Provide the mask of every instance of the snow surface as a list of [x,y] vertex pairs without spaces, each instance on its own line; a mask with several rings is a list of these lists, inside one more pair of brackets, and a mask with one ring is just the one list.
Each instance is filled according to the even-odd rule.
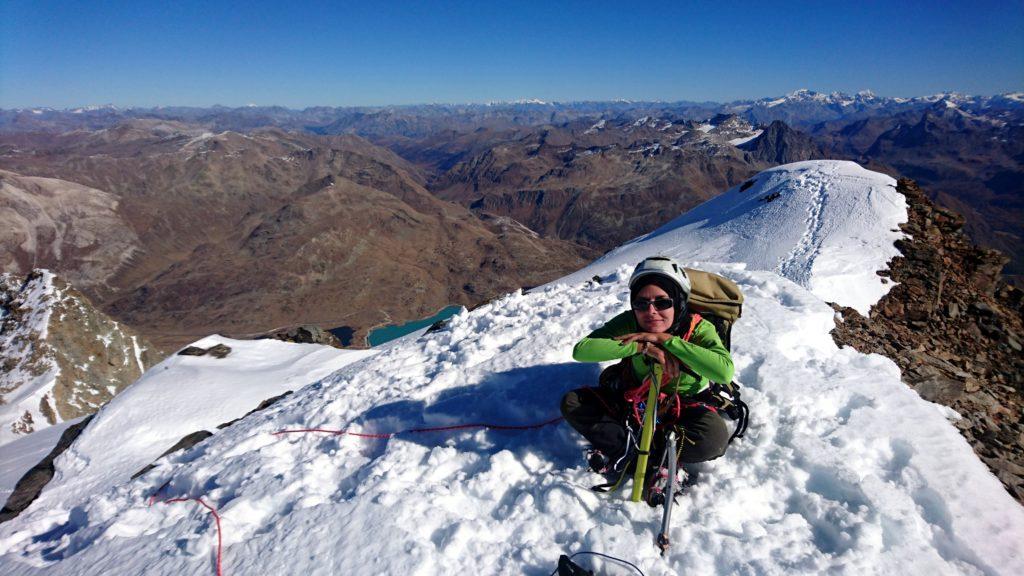
[[94,494],[123,482],[136,472],[152,462],[184,436],[200,430],[215,432],[218,425],[240,417],[256,407],[264,400],[307,385],[367,355],[367,351],[339,350],[331,347],[288,343],[272,340],[241,341],[214,335],[195,342],[195,346],[206,348],[222,342],[233,350],[225,359],[172,355],[148,371],[137,381],[112,399],[96,416],[72,447],[61,456],[54,479],[34,505],[34,509],[45,508],[68,497],[73,499],[82,494]]
[[752,186],[742,192],[739,185],[680,216],[652,232],[611,251],[587,267],[556,282],[576,283],[607,273],[624,264],[633,264],[650,255],[661,254],[699,265],[710,262],[738,262],[750,269],[773,270],[810,290],[823,300],[851,307],[866,315],[871,306],[893,287],[875,273],[899,252],[892,243],[903,236],[897,226],[907,220],[906,199],[895,190],[896,181],[892,177],[866,170],[854,162],[817,160],[788,164],[758,173]]
[[[898,368],[889,359],[836,347],[830,336],[835,314],[819,295],[771,271],[744,262],[703,266],[736,280],[746,295],[744,316],[733,331],[733,358],[754,418],[749,431],[723,458],[705,464],[675,509],[669,554],[661,558],[653,542],[661,513],[628,501],[628,490],[606,497],[588,490],[598,479],[582,464],[583,440],[564,423],[520,432],[474,430],[403,435],[373,440],[314,433],[275,435],[278,430],[317,427],[379,433],[474,422],[522,424],[543,422],[556,415],[559,396],[570,389],[594,383],[601,366],[571,361],[572,343],[626,307],[630,257],[666,252],[687,237],[671,226],[631,243],[586,271],[602,270],[603,283],[564,280],[524,293],[518,292],[454,317],[443,330],[393,341],[185,452],[173,455],[136,481],[115,480],[84,457],[82,447],[58,461],[59,482],[21,517],[0,526],[0,569],[6,574],[213,574],[217,532],[211,516],[195,504],[146,505],[149,497],[200,497],[220,510],[225,574],[551,574],[559,554],[593,549],[635,562],[648,574],[1024,574],[1024,514],[949,421],[954,412],[923,400],[901,382]],[[144,410],[152,427],[218,406],[200,395],[217,360],[175,358],[146,394],[116,397],[96,418],[109,424],[87,430],[91,456],[116,463],[121,457],[99,453],[128,451]],[[818,210],[825,229],[834,230],[833,220],[877,210],[879,219],[901,207],[878,200],[877,177],[838,165],[817,164],[812,173],[836,171],[827,193],[855,195],[848,212]],[[802,248],[803,235],[783,230],[784,212],[761,212],[761,232],[750,223],[742,230],[785,254]],[[249,376],[260,381],[277,366],[310,371],[276,348],[257,355]],[[791,183],[766,188],[801,197],[808,173],[792,167],[760,175],[758,187],[783,174]],[[733,237],[702,254],[721,261],[740,253]],[[579,560],[602,573],[629,573],[618,566],[588,557]],[[870,245],[862,265],[877,271],[888,259]],[[809,266],[807,286],[837,269]],[[738,216],[750,211],[745,198],[733,196]],[[107,478],[107,482],[77,481],[73,474]],[[174,393],[178,382],[194,386],[189,394]]]

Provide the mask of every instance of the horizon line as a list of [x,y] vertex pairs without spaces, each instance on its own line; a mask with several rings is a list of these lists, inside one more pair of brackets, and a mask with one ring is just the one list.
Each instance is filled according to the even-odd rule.
[[129,105],[111,103],[78,105],[59,107],[45,105],[0,107],[0,111],[25,111],[42,110],[58,112],[84,112],[108,109],[123,110],[152,110],[170,108],[208,109],[213,108],[239,109],[254,108],[280,108],[291,111],[302,111],[318,108],[345,109],[375,108],[380,109],[425,106],[544,106],[594,104],[622,104],[703,105],[707,104],[722,105],[768,101],[792,96],[803,92],[825,96],[840,95],[852,97],[866,94],[882,100],[917,100],[935,97],[954,96],[990,98],[1000,96],[1024,95],[1024,91],[1008,91],[991,94],[972,94],[951,90],[916,96],[880,96],[868,88],[851,93],[840,91],[821,92],[805,88],[801,88],[782,95],[724,101],[702,100],[631,99],[627,98],[562,100],[547,100],[536,98],[524,98],[511,100],[427,102],[376,104],[348,104],[342,105],[316,104],[300,107],[278,104],[258,104],[228,105],[217,103],[206,105],[184,104]]

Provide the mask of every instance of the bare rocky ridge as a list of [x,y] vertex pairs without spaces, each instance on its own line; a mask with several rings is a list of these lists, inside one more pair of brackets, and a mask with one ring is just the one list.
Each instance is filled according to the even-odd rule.
[[97,310],[84,295],[59,278],[45,271],[37,270],[22,278],[7,273],[0,278],[0,419],[0,442],[5,442],[56,423],[91,414],[139,377],[146,368],[156,363],[161,355],[154,347],[135,333]]
[[1024,355],[1021,348],[1024,335],[1024,293],[1000,280],[1000,271],[1008,259],[994,250],[976,248],[963,233],[963,217],[933,204],[912,180],[900,179],[897,190],[908,198],[909,222],[902,227],[909,237],[896,243],[902,254],[890,263],[888,275],[897,285],[872,309],[868,319],[849,308],[840,309],[842,320],[833,332],[833,337],[840,345],[850,345],[863,352],[875,352],[893,359],[902,368],[904,381],[926,399],[953,408],[963,417],[955,422],[981,458],[1020,502],[1024,503]]

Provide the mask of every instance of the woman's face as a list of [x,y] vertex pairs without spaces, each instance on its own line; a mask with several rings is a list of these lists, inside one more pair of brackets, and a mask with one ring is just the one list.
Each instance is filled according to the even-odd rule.
[[[668,332],[674,320],[674,307],[671,306],[663,310],[657,310],[653,304],[649,304],[641,310],[634,307],[634,313],[641,331],[656,333]],[[669,295],[661,288],[653,284],[648,284],[637,293],[634,305],[637,301],[650,302],[655,300],[670,299]]]

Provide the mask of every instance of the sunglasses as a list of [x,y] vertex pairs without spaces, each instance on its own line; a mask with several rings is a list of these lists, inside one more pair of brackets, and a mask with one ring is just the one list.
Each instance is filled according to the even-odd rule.
[[649,306],[653,305],[656,310],[663,311],[673,307],[673,300],[670,298],[657,298],[650,300],[639,298],[632,301],[631,305],[634,310],[640,311],[644,311],[648,310]]

